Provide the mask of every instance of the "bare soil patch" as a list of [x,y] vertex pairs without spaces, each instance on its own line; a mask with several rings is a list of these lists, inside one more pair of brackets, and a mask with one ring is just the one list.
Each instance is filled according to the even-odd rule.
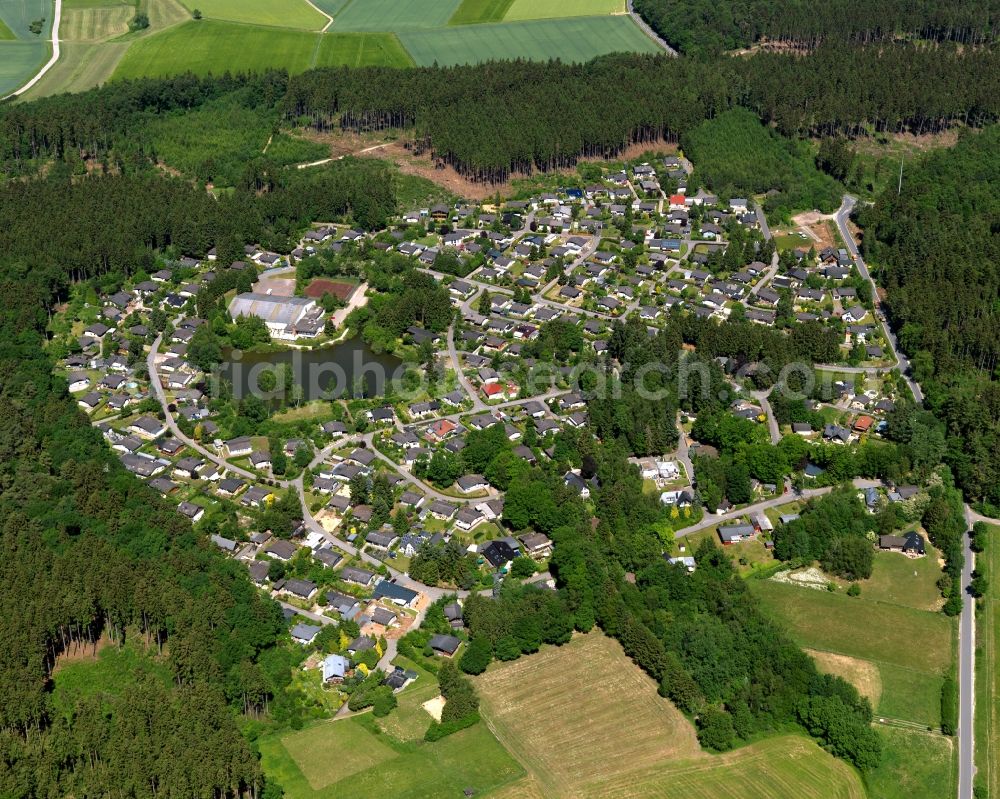
[[[388,160],[394,163],[401,173],[424,178],[431,181],[457,196],[471,200],[484,200],[498,195],[505,196],[512,193],[512,181],[531,177],[530,173],[513,173],[508,180],[501,182],[479,182],[468,179],[452,167],[434,159],[429,150],[419,155],[412,149],[406,147],[403,139],[389,138],[377,133],[361,134],[337,131],[318,132],[312,129],[298,129],[293,135],[329,146],[331,157],[335,158],[350,155]],[[669,154],[678,152],[678,144],[664,141],[631,144],[612,161],[630,160],[649,152]],[[575,168],[550,171],[544,174],[575,174]],[[581,158],[580,162],[609,162],[607,158]],[[378,144],[378,149],[369,149]]]
[[445,698],[440,695],[423,703],[422,704],[423,709],[436,721],[440,723],[445,702]]
[[52,672],[53,676],[62,668],[72,663],[81,662],[93,662],[97,660],[100,652],[104,649],[112,645],[110,638],[105,634],[94,643],[85,643],[73,644],[56,658]]
[[296,282],[293,278],[261,278],[253,286],[254,291],[258,293],[267,294],[278,296],[290,297],[294,295]]
[[813,658],[820,672],[841,677],[856,688],[860,694],[868,698],[873,708],[877,706],[882,694],[882,682],[881,675],[877,666],[871,662],[860,659],[821,650],[805,649],[804,651]]
[[318,298],[328,293],[336,296],[341,300],[346,302],[357,287],[356,284],[345,282],[318,278],[313,280],[305,290],[305,296],[313,298]]

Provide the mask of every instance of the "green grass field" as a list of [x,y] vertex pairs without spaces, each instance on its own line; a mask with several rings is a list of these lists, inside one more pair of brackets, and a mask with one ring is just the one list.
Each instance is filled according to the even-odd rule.
[[997,649],[1000,638],[1000,556],[1000,526],[991,525],[989,542],[986,552],[976,555],[976,570],[986,572],[989,589],[987,595],[978,603],[976,619],[976,691],[975,734],[977,775],[976,783],[986,787],[988,797],[1000,796],[1000,698],[1000,654]]
[[316,66],[380,66],[403,67],[413,66],[414,62],[395,34],[389,33],[326,33],[321,35],[320,47],[317,58]]
[[899,553],[881,552],[876,554],[872,576],[861,583],[862,597],[924,610],[935,611],[940,609],[943,601],[936,584],[942,573],[936,550],[928,543],[928,555],[922,558],[912,559]]
[[953,622],[941,614],[870,599],[864,596],[852,598],[841,592],[833,593],[777,583],[769,580],[751,580],[748,584],[761,601],[765,612],[775,617],[798,643],[805,647],[858,659],[859,665],[872,664],[878,669],[881,686],[881,696],[875,708],[878,715],[933,726],[940,724],[940,693],[943,675],[951,665],[953,656]]
[[198,8],[205,18],[244,23],[318,31],[326,25],[328,20],[303,0],[183,0],[185,6],[190,10]]
[[400,40],[419,66],[428,66],[436,62],[442,66],[479,62],[494,59],[541,59],[558,58],[568,62],[582,62],[603,54],[619,51],[656,52],[658,48],[627,16],[592,17],[461,26],[455,26],[442,30],[406,30],[399,33]]
[[7,24],[0,18],[0,41],[10,40],[14,40],[16,38],[13,32]]
[[455,25],[476,24],[502,21],[507,14],[514,0],[463,0],[449,20],[449,25]]
[[939,799],[956,795],[953,777],[953,746],[951,740],[943,736],[920,731],[886,727],[880,727],[879,732],[883,742],[883,760],[880,766],[864,777],[871,799]]
[[155,658],[143,648],[140,636],[129,636],[125,646],[120,650],[105,639],[100,642],[96,657],[89,649],[73,652],[71,657],[60,662],[53,676],[54,688],[52,696],[53,707],[59,712],[71,714],[77,699],[107,694],[116,695],[126,686],[134,683],[139,674],[148,673],[169,685],[171,678],[170,667],[163,661]]
[[408,67],[412,62],[392,34],[325,34],[268,28],[215,21],[204,20],[185,23],[133,43],[114,72],[114,78],[153,77],[189,71],[201,74],[284,68],[293,74],[318,66],[359,66],[377,64]]
[[336,17],[331,31],[397,31],[427,28],[438,28],[446,25],[458,6],[460,0],[352,0]]
[[368,716],[320,722],[293,733],[263,737],[259,742],[265,773],[281,784],[288,799],[352,799],[359,796],[376,796],[380,799],[420,799],[433,796],[460,796],[465,788],[472,787],[478,796],[518,779],[523,775],[523,770],[503,748],[485,725],[481,723],[434,743],[400,741],[385,733],[374,733],[374,720]]
[[572,17],[601,16],[625,13],[625,0],[514,0],[502,20],[509,21]]
[[865,599],[864,595],[854,599],[841,592],[834,593],[782,584],[769,580],[757,580],[747,583],[761,600],[765,611],[785,621],[790,634],[807,646],[930,673],[942,674],[952,663],[951,643],[953,622],[943,615]]

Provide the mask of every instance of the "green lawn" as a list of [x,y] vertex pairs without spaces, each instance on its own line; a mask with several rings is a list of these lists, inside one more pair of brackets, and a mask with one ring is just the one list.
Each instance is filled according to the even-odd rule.
[[953,779],[953,746],[950,739],[940,735],[888,727],[880,727],[879,732],[883,742],[884,752],[882,764],[864,777],[871,799],[937,799],[956,795]]
[[264,737],[259,742],[265,773],[281,783],[288,799],[334,799],[374,795],[382,799],[422,799],[433,796],[460,796],[465,788],[472,787],[478,796],[520,778],[525,772],[482,723],[433,743],[398,740],[384,733],[374,733],[376,719],[365,716],[320,722],[296,732]]
[[449,20],[449,25],[477,24],[491,22],[498,22],[504,19],[515,0],[462,0],[461,4]]
[[765,611],[785,621],[790,634],[807,646],[930,673],[942,674],[952,663],[951,643],[953,624],[946,616],[866,599],[863,595],[855,599],[842,592],[834,593],[782,584],[769,580],[750,581],[751,590],[760,598]]
[[0,17],[0,41],[7,40],[12,40],[16,38],[13,32],[7,24]]
[[595,16],[602,16],[625,13],[625,0],[514,0],[503,19],[507,21],[570,17]]
[[115,69],[114,78],[127,78],[160,76],[189,71],[199,74],[245,71],[282,68],[294,74],[318,66],[385,64],[395,66],[406,66],[411,62],[392,34],[322,34],[206,20],[188,22],[135,42]]
[[181,0],[190,11],[197,7],[206,19],[212,19],[306,30],[320,30],[327,24],[328,20],[303,0]]
[[331,30],[340,31],[396,31],[426,28],[436,28],[445,26],[454,13],[459,4],[459,0],[352,0],[336,17]]
[[751,580],[748,584],[761,601],[764,611],[777,619],[797,643],[805,647],[845,655],[875,664],[879,670],[883,690],[875,712],[881,715],[936,727],[940,722],[940,692],[944,673],[952,666],[954,622],[941,614],[867,598],[863,590],[861,597],[853,598],[840,591],[835,593],[782,584],[769,580]]
[[419,66],[428,66],[436,62],[442,66],[479,62],[494,59],[541,59],[558,58],[568,62],[582,62],[603,54],[622,51],[657,52],[658,48],[627,16],[587,17],[550,20],[525,21],[451,27],[444,30],[406,30],[399,33],[400,40]]
[[938,610],[942,603],[940,592],[936,584],[942,573],[936,550],[928,543],[928,553],[924,558],[912,559],[899,553],[881,552],[876,554],[872,576],[861,583],[862,597],[902,605],[922,610]]

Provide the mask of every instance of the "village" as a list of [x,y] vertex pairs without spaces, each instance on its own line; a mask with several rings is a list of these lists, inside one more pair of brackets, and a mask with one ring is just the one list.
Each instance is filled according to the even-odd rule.
[[[429,653],[452,659],[463,645],[462,600],[472,592],[495,593],[509,579],[555,587],[546,565],[554,544],[543,532],[505,525],[505,489],[524,467],[565,463],[563,485],[586,502],[601,483],[591,468],[566,462],[564,434],[589,430],[588,396],[579,373],[605,363],[614,324],[636,319],[652,337],[667,318],[744,319],[768,329],[834,331],[836,356],[815,368],[822,385],[780,419],[748,366],[726,356],[715,359],[732,390],[728,413],[751,428],[751,438],[776,446],[788,435],[802,440],[803,453],[818,445],[852,448],[883,433],[902,383],[867,281],[844,245],[788,246],[808,237],[803,231],[773,235],[757,202],[686,191],[692,165],[679,156],[603,170],[599,181],[496,205],[438,204],[404,213],[389,230],[370,233],[335,224],[315,225],[287,255],[247,246],[244,260],[222,265],[213,249],[205,260],[165,258],[152,273],[101,296],[77,296],[67,305],[63,365],[72,394],[128,470],[149,483],[229,556],[246,565],[255,584],[282,603],[293,643],[334,652],[303,661],[315,681],[334,690],[350,674],[380,670],[396,691],[416,676],[395,665],[398,640],[421,624],[430,608],[443,609],[453,632],[430,637]],[[248,351],[317,353],[348,340],[352,316],[380,294],[362,275],[304,277],[297,270],[312,259],[366,251],[405,257],[446,291],[455,317],[444,331],[411,324],[398,342],[398,353],[427,362],[438,378],[406,398],[361,390],[326,401],[288,391],[278,410],[265,406],[253,416],[208,385],[199,330],[211,327]],[[807,457],[783,479],[750,481],[750,496],[708,499],[694,460],[719,456],[718,448],[696,438],[698,418],[678,412],[676,449],[631,459],[649,492],[665,507],[664,557],[690,571],[696,567],[685,537],[707,533],[726,547],[753,542],[770,551],[773,527],[796,519],[793,510],[839,481]],[[920,488],[854,479],[869,511],[912,498]],[[460,578],[415,579],[410,564],[433,551],[464,562]],[[872,546],[922,556],[924,539],[914,530],[881,536]],[[540,338],[552,329],[576,343],[546,363],[530,355]],[[230,318],[210,323],[198,316],[199,296],[222,296]],[[335,646],[323,635],[326,627],[339,631]]]

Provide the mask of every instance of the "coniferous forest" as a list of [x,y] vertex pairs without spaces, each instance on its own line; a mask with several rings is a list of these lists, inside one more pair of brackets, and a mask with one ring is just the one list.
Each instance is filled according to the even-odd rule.
[[929,0],[834,0],[830,3],[813,0],[664,0],[636,0],[635,9],[665,40],[686,55],[705,55],[748,47],[762,41],[807,48],[830,39],[872,44],[907,36],[931,41],[981,44],[995,40],[1000,19],[1000,6],[993,0],[958,0],[943,3]]

